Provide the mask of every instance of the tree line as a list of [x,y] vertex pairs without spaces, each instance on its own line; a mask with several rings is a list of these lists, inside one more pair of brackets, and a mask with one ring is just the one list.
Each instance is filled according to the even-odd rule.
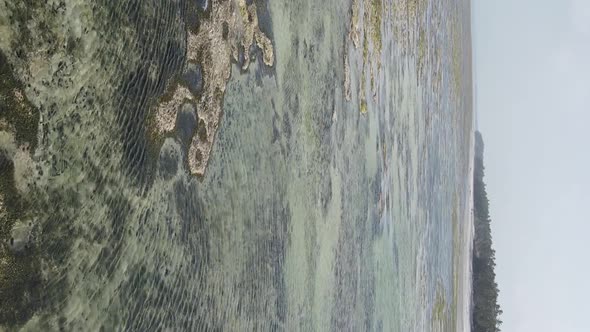
[[475,229],[472,259],[472,278],[473,283],[472,306],[472,331],[477,332],[495,332],[500,331],[500,327],[502,323],[499,316],[503,313],[498,303],[498,286],[496,281],[495,266],[495,252],[493,248],[491,229],[491,219],[489,213],[489,202],[486,191],[486,186],[484,182],[484,164],[483,159],[484,145],[482,136],[480,132],[476,132],[475,137],[474,190],[474,225]]

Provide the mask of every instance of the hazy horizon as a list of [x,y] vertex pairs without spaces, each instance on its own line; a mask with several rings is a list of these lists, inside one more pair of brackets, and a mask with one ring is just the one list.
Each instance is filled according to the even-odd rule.
[[583,263],[589,247],[584,236],[590,229],[583,213],[590,196],[584,188],[589,182],[590,159],[582,144],[589,141],[590,135],[585,127],[590,119],[590,113],[586,110],[590,97],[590,65],[587,60],[590,56],[590,2],[581,0],[557,1],[500,1],[488,2],[475,0],[473,17],[478,119],[479,128],[485,140],[486,185],[489,197],[497,267],[496,271],[502,309],[503,331],[587,331],[586,318],[590,289],[584,281],[589,270]]

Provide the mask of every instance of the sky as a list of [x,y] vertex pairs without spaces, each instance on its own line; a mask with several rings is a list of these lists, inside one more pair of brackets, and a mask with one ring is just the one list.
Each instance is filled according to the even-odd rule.
[[472,0],[474,7],[473,18],[478,125],[485,142],[485,179],[490,205],[494,246],[496,250],[497,278],[500,290],[500,304],[504,312],[502,330],[520,332],[537,331],[564,332],[589,331],[590,305],[590,222],[590,103],[590,0]]

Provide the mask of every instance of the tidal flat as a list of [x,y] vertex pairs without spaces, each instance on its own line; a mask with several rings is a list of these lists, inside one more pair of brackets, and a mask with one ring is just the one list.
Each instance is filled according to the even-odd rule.
[[469,329],[470,260],[472,228],[473,119],[470,0],[335,0],[315,1],[215,0],[119,0],[0,0],[0,330],[59,330],[400,331],[452,331]]

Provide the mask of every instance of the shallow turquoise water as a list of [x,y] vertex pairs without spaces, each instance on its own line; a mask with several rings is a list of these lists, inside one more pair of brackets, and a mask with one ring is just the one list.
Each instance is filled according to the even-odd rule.
[[[457,289],[455,268],[463,264],[458,254],[468,249],[455,235],[468,231],[471,119],[469,83],[457,88],[454,57],[468,63],[468,3],[445,1],[424,1],[423,11],[396,16],[390,1],[384,1],[383,52],[374,56],[380,60],[374,99],[367,83],[368,114],[359,111],[362,74],[363,50],[355,48],[348,37],[351,3],[331,0],[323,1],[256,2],[267,10],[261,24],[275,45],[275,67],[265,67],[259,59],[242,73],[235,64],[225,95],[221,122],[205,178],[199,180],[186,173],[185,138],[182,127],[189,131],[195,120],[191,112],[180,113],[177,133],[165,140],[153,171],[149,164],[149,148],[145,140],[146,118],[154,95],[164,94],[165,81],[183,69],[183,25],[175,23],[186,9],[183,0],[164,6],[158,1],[143,2],[125,1],[116,6],[90,2],[65,2],[72,15],[72,30],[81,25],[84,53],[58,52],[49,59],[31,57],[28,61],[13,60],[16,72],[35,69],[39,74],[26,76],[26,96],[41,110],[40,145],[34,154],[30,193],[37,205],[29,216],[39,228],[35,246],[47,252],[41,267],[46,288],[24,328],[168,330],[366,330],[405,331],[451,330],[455,312],[453,298]],[[345,53],[350,64],[352,101],[345,101]],[[426,56],[419,62],[419,32],[425,34]],[[438,294],[443,293],[443,318],[435,317]],[[463,46],[461,53],[452,53],[453,30]],[[460,81],[470,82],[470,69],[463,64]],[[67,75],[56,75],[65,60]],[[3,52],[10,53],[8,46],[0,43]],[[62,81],[43,81],[58,76]]]

